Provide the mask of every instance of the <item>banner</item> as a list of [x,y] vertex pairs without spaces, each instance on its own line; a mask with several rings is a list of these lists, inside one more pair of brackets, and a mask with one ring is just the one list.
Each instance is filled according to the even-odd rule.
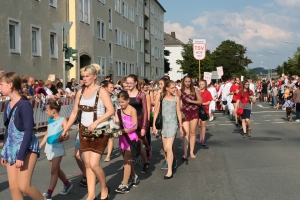
[[225,73],[223,71],[223,67],[221,66],[219,67],[217,67],[217,70],[218,74],[220,80],[223,75]]
[[211,83],[212,75],[212,73],[210,72],[204,72],[204,76],[203,79],[206,80],[208,85]]

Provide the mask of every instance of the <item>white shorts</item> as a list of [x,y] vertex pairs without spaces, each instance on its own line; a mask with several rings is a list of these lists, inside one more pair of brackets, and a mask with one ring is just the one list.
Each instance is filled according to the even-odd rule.
[[209,113],[215,112],[216,107],[216,103],[213,99],[210,103],[209,108]]

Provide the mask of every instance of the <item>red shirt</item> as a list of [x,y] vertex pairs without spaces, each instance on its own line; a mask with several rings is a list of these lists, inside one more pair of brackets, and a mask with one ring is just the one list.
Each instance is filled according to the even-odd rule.
[[[236,92],[236,91],[240,89],[238,85],[234,84],[233,83],[230,89],[230,92]],[[233,95],[233,99],[231,100],[236,101],[237,101],[237,94],[235,93]]]
[[[244,94],[242,96],[242,91],[240,90],[237,95],[237,99],[241,100],[240,101],[240,103],[247,104],[245,103],[250,103],[250,95],[246,92],[244,90]],[[254,95],[253,91],[250,90],[251,97],[253,95]]]
[[[200,90],[200,95],[202,99],[202,103],[205,103],[209,101],[212,101],[213,99],[210,92],[207,90],[206,90],[202,92]],[[209,105],[203,105],[203,106],[205,109],[207,114],[209,114]]]

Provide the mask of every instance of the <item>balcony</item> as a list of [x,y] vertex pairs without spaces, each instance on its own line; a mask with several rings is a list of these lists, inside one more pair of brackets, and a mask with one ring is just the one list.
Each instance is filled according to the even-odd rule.
[[145,53],[145,63],[150,63],[150,54],[149,53]]
[[149,41],[150,39],[150,35],[148,30],[146,28],[145,31],[145,41]]
[[149,18],[150,12],[149,13],[149,9],[146,5],[145,8],[145,16]]

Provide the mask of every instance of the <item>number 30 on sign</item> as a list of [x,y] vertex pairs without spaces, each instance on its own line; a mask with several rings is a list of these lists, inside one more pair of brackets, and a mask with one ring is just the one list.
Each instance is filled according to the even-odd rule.
[[205,58],[206,54],[206,44],[202,43],[194,43],[193,46],[193,55],[196,60],[203,60]]

